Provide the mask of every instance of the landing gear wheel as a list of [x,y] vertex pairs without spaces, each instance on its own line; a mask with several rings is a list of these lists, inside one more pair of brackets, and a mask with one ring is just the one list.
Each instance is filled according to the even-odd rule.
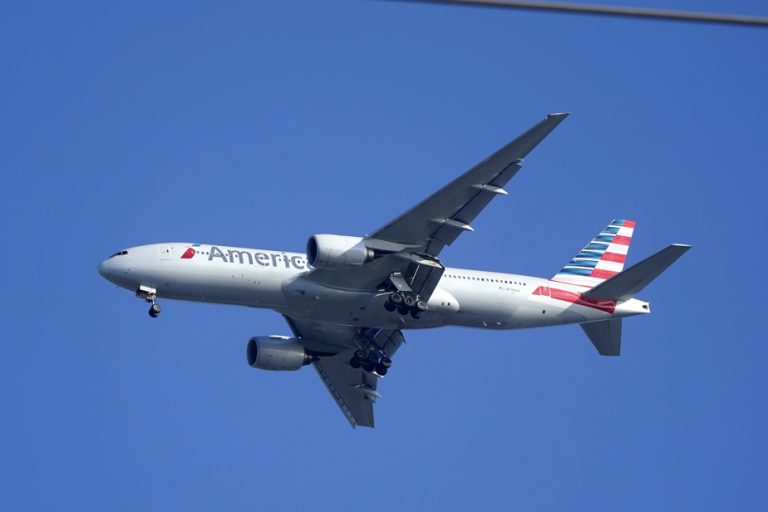
[[392,360],[389,358],[385,356],[381,358],[380,365],[385,367],[388,368],[392,366]]
[[419,319],[422,312],[416,309],[412,309],[410,312],[410,315],[415,319]]
[[397,305],[401,304],[403,301],[403,297],[400,292],[393,292],[390,296],[389,300],[394,304]]
[[161,312],[161,308],[159,304],[155,303],[153,303],[150,307],[148,313],[152,318],[156,318],[160,313]]
[[351,367],[357,369],[361,367],[361,362],[357,357],[353,357],[350,361],[350,363],[349,363]]
[[403,304],[409,308],[413,307],[416,303],[416,299],[412,296],[410,295],[406,295],[403,299]]
[[415,305],[416,309],[420,312],[427,311],[428,307],[427,303],[422,299],[418,299]]
[[402,305],[398,307],[398,313],[401,315],[407,315],[411,309],[406,306]]
[[356,350],[354,354],[354,358],[356,358],[362,361],[367,359],[368,357],[368,353],[362,350]]
[[386,375],[388,371],[388,367],[387,367],[383,365],[377,365],[375,369],[376,373],[381,376],[385,376]]
[[387,300],[384,305],[384,307],[387,311],[392,312],[394,312],[395,311],[397,307],[391,300]]
[[375,365],[367,363],[366,362],[363,366],[363,368],[366,372],[370,373],[374,371],[376,367]]

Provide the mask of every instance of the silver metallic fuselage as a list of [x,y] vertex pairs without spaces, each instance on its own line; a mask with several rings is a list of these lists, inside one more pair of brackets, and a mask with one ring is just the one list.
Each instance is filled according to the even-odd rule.
[[[118,286],[135,291],[141,286],[155,288],[160,298],[247,306],[274,310],[290,317],[323,322],[364,327],[412,329],[453,325],[500,329],[509,329],[596,321],[650,312],[647,303],[633,299],[603,309],[571,301],[586,289],[535,277],[452,268],[446,268],[438,287],[428,301],[429,309],[419,319],[386,311],[384,305],[389,293],[329,288],[306,278],[310,271],[304,254],[185,243],[165,243],[133,247],[102,262],[98,268],[100,274]],[[558,293],[549,293],[556,288]]]

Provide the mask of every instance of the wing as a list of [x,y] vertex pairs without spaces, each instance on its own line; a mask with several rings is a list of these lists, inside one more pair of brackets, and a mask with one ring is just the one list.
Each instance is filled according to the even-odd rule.
[[294,319],[285,317],[296,338],[302,341],[308,351],[317,355],[313,364],[318,374],[342,412],[353,427],[361,426],[374,427],[373,405],[380,396],[377,390],[379,375],[354,368],[348,364],[356,349],[370,346],[382,352],[391,358],[404,341],[402,334],[399,330],[374,330],[332,325]]
[[412,288],[425,298],[429,297],[442,273],[442,266],[437,258],[442,249],[453,242],[462,232],[473,231],[471,223],[495,196],[508,194],[503,188],[521,167],[523,158],[569,115],[562,113],[550,115],[489,157],[411,209],[365,238],[366,245],[384,255],[366,264],[340,272],[335,270],[314,269],[308,276],[311,280],[325,285],[348,289],[367,290],[373,289],[394,273],[399,273],[406,277]]
[[445,245],[449,245],[464,231],[474,231],[470,224],[495,196],[507,194],[503,188],[521,167],[523,158],[569,115],[564,113],[549,115],[543,120],[462,175],[402,215],[367,237],[367,238],[408,245],[411,250],[437,256]]

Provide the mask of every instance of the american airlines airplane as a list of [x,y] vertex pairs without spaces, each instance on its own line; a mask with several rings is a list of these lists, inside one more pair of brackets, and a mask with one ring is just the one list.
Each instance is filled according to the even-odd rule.
[[601,355],[619,356],[623,317],[650,313],[649,304],[634,297],[691,247],[675,243],[624,271],[626,258],[636,222],[615,218],[551,278],[546,278],[446,267],[438,255],[463,233],[474,231],[470,224],[493,198],[508,195],[503,188],[521,168],[523,158],[566,118],[567,114],[552,114],[483,161],[394,220],[365,237],[319,234],[309,237],[306,254],[195,243],[163,243],[138,246],[119,251],[98,265],[99,274],[151,304],[148,315],[156,318],[161,310],[158,298],[217,303],[273,309],[284,316],[293,335],[252,337],[247,344],[247,362],[254,368],[291,372],[311,364],[352,426],[374,427],[373,404],[379,396],[377,384],[391,369],[392,358],[404,340],[403,331],[452,325],[491,329],[512,329],[578,323]]

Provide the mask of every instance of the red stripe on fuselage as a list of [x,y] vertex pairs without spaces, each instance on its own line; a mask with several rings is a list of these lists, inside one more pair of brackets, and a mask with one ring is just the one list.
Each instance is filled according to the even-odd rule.
[[580,293],[553,288],[549,287],[539,286],[532,294],[548,297],[554,299],[603,311],[611,314],[615,311],[616,305],[616,301],[603,300],[599,300],[583,297]]

